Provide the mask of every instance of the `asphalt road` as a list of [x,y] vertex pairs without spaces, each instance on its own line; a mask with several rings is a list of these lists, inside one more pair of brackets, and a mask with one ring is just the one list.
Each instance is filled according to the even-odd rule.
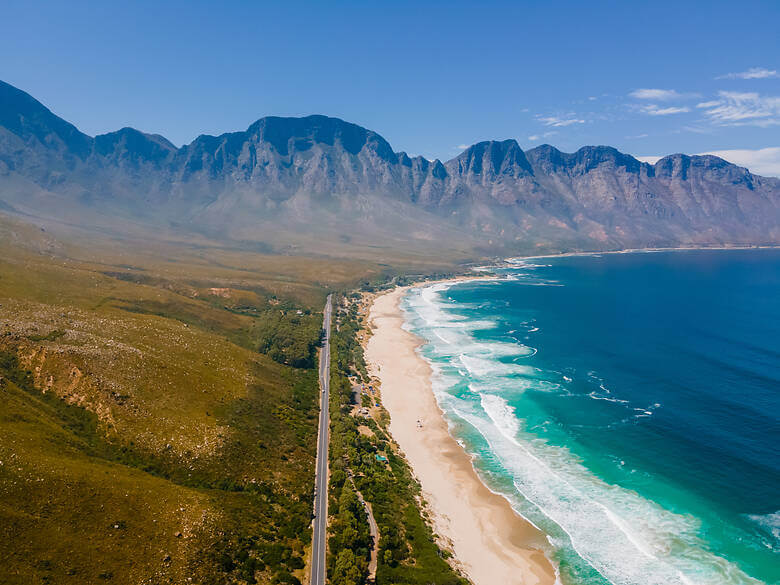
[[323,347],[320,355],[319,376],[321,392],[320,401],[320,410],[315,479],[314,516],[310,585],[325,585],[327,578],[326,572],[327,508],[329,430],[329,403],[330,339],[332,304],[329,294],[324,311],[323,328],[325,332]]

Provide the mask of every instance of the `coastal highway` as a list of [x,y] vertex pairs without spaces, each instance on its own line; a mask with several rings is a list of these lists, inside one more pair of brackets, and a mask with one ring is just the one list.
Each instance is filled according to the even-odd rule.
[[320,400],[320,410],[315,477],[314,514],[310,585],[325,585],[326,579],[327,509],[329,426],[330,338],[332,303],[331,295],[329,295],[323,312],[323,329],[325,333],[323,346],[320,354],[319,371],[319,378],[321,391]]

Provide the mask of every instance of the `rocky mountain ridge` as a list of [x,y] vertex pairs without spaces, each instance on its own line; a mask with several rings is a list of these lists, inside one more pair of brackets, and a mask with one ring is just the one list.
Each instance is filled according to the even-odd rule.
[[57,116],[26,93],[0,81],[0,204],[5,210],[39,217],[82,216],[93,222],[95,214],[155,224],[174,225],[242,241],[272,240],[280,234],[311,233],[366,243],[410,241],[509,250],[612,249],[626,247],[708,244],[777,244],[780,240],[780,179],[760,177],[717,157],[673,154],[650,165],[608,146],[588,146],[567,154],[547,144],[524,152],[515,140],[479,142],[445,163],[396,152],[380,134],[342,120],[319,115],[296,118],[265,117],[241,131],[214,136],[203,135],[179,149],[161,136],[126,128],[92,138]]

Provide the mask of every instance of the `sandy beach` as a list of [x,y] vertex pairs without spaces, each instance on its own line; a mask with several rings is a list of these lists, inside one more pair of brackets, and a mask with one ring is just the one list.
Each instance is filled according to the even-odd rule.
[[544,541],[544,535],[512,509],[507,500],[489,490],[480,480],[467,454],[452,437],[433,394],[430,380],[431,368],[415,351],[422,341],[402,328],[404,320],[398,304],[405,290],[400,288],[376,298],[370,310],[369,323],[374,333],[368,340],[365,354],[372,374],[380,378],[383,405],[391,415],[390,431],[408,460],[421,484],[433,518],[435,532],[449,544],[460,567],[475,585],[554,584],[555,569],[539,548]]

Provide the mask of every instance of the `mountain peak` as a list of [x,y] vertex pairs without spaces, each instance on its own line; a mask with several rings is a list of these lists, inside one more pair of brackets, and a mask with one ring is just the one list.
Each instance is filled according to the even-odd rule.
[[638,170],[641,164],[637,159],[630,155],[622,153],[613,147],[604,145],[596,146],[584,146],[574,153],[574,159],[580,164],[584,165],[586,170],[590,170],[604,163],[611,163],[617,166],[625,167],[634,172]]
[[5,128],[26,142],[32,138],[46,146],[55,146],[58,142],[60,147],[81,158],[85,158],[89,154],[92,144],[92,139],[79,131],[76,127],[55,115],[40,102],[27,93],[5,82],[0,81],[0,126]]
[[120,130],[96,136],[94,140],[94,148],[96,153],[102,156],[128,156],[134,159],[158,162],[178,150],[170,141],[160,135],[144,133],[131,127],[125,127]]
[[259,119],[247,129],[247,133],[271,144],[278,153],[284,156],[290,155],[291,150],[304,151],[309,149],[315,144],[324,144],[328,146],[340,145],[350,154],[356,155],[365,147],[370,148],[386,161],[395,161],[397,157],[387,141],[378,134],[363,127],[337,118],[320,115],[311,115],[303,117],[284,117],[270,116]]
[[623,167],[632,172],[638,172],[643,163],[631,156],[623,153],[611,146],[600,145],[596,146],[590,145],[584,146],[573,153],[565,153],[547,143],[530,150],[526,153],[534,168],[547,172],[555,172],[565,169],[570,172],[586,173],[593,170],[602,165],[607,164],[616,167]]
[[516,140],[511,139],[500,141],[491,140],[477,143],[469,147],[451,161],[460,175],[467,174],[492,176],[505,175],[518,176],[524,174],[533,175],[533,170],[525,155]]
[[[748,169],[733,164],[715,155],[689,155],[678,153],[660,158],[654,165],[654,171],[658,176],[667,177],[675,177],[686,181],[692,172],[703,172],[714,178],[735,185],[742,184],[753,190],[755,177]],[[770,179],[763,179],[766,181],[775,182]]]

